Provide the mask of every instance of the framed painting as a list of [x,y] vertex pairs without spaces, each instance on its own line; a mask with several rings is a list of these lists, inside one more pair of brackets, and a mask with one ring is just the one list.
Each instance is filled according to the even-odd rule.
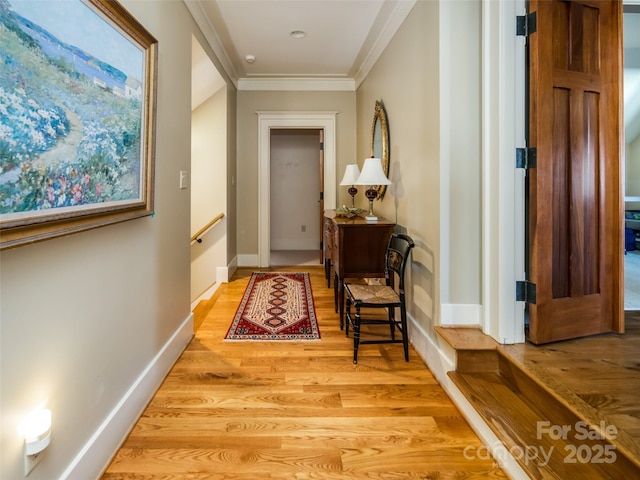
[[157,63],[157,40],[115,0],[69,0],[62,2],[27,0],[0,0],[0,249],[6,249],[152,214],[155,146],[155,118]]

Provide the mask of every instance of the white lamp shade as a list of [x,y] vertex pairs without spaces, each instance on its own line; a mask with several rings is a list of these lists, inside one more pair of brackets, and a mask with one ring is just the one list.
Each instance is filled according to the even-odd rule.
[[366,185],[370,186],[377,185],[391,185],[392,182],[387,178],[382,169],[381,158],[366,158],[362,171],[354,185]]
[[350,185],[355,185],[360,173],[359,169],[357,164],[348,164],[345,170],[344,175],[340,183],[341,186]]

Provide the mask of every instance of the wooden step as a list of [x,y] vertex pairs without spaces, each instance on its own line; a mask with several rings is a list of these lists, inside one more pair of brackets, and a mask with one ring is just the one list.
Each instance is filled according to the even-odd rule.
[[469,327],[444,327],[438,326],[434,328],[438,333],[456,352],[456,371],[469,373],[476,372],[490,372],[498,370],[498,365],[497,348],[499,344],[489,336],[482,333],[479,328]]
[[603,422],[599,423],[590,422],[568,403],[564,401],[498,346],[494,350],[496,366],[483,360],[484,373],[478,365],[470,365],[474,343],[479,345],[477,355],[487,355],[491,342],[483,340],[480,330],[442,328],[456,352],[458,360],[464,361],[448,375],[502,442],[495,455],[497,461],[501,460],[500,454],[508,451],[532,478],[558,478],[605,479],[640,478],[640,468],[635,460],[616,444],[616,431]]

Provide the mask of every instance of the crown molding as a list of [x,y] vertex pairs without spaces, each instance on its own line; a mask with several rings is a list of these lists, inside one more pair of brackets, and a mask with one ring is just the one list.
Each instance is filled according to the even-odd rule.
[[238,74],[232,62],[224,48],[215,30],[209,21],[207,14],[204,11],[201,2],[195,1],[183,0],[183,2],[191,14],[192,17],[213,51],[225,72],[236,88],[238,87]]
[[340,78],[244,78],[239,78],[237,86],[238,90],[255,91],[355,91],[356,88],[354,79]]
[[[359,58],[364,57],[361,61],[356,63],[360,65],[354,76],[356,90],[367,76],[413,8],[418,0],[398,0],[394,2],[385,2],[384,8],[390,8],[391,12],[387,14],[381,11],[379,17],[387,19],[384,24],[379,26],[378,34],[370,40],[371,47],[360,52]],[[375,27],[372,31],[376,31]]]
[[228,77],[238,90],[257,91],[355,91],[366,77],[415,5],[418,0],[389,0],[385,1],[377,21],[354,64],[354,74],[344,78],[329,78],[315,77],[293,78],[282,77],[276,78],[254,78],[246,77],[240,78],[236,69],[203,7],[201,2],[192,0],[183,0],[192,17],[210,46]]

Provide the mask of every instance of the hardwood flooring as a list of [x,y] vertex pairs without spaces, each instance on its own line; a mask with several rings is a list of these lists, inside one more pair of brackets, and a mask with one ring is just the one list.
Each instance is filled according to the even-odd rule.
[[640,405],[640,312],[625,313],[625,335],[610,333],[539,346],[528,343],[501,346],[478,330],[459,328],[436,328],[437,332],[456,350],[457,368],[449,376],[510,452],[528,452],[515,458],[531,478],[560,479],[572,478],[589,479],[612,479],[640,478]]
[[298,342],[227,342],[223,340],[252,270],[240,269],[229,283],[221,286],[213,307],[204,310],[206,315],[194,337],[144,412],[103,476],[104,480],[198,480],[317,479],[328,480],[415,479],[479,479],[506,478],[504,472],[485,456],[473,454],[481,452],[481,442],[414,350],[410,350],[410,362],[404,362],[401,344],[361,345],[358,365],[352,363],[352,341],[340,329],[333,302],[333,289],[327,288],[323,267],[304,267],[291,268],[278,267],[278,271],[310,271],[322,341]]
[[616,449],[630,458],[640,467],[640,312],[626,311],[625,316],[625,334],[610,333],[538,346],[528,343],[499,347],[511,360],[526,370],[582,419],[593,425],[602,425],[616,430],[615,441]]

